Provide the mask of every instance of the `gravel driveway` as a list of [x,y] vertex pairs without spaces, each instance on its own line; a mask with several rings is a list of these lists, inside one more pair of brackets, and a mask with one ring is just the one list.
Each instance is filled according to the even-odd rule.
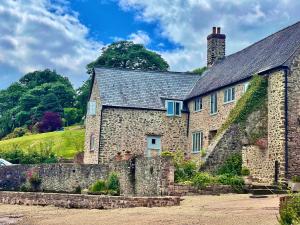
[[181,206],[160,208],[137,208],[125,209],[103,210],[67,209],[52,207],[6,205],[0,204],[0,224],[53,225],[64,225],[68,224],[81,225],[93,225],[97,224],[106,225],[120,224],[125,225],[172,225],[188,225],[192,224],[211,225],[273,225],[277,224],[278,207],[279,203],[279,197],[275,196],[257,199],[249,198],[249,195],[222,195],[220,196],[194,196],[184,197]]

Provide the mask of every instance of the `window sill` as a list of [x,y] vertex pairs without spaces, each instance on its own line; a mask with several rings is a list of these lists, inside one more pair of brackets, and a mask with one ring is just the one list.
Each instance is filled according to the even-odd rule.
[[193,112],[202,112],[202,108],[201,110],[196,110]]
[[228,105],[226,104],[234,103],[236,101],[234,100],[226,102],[224,102],[223,105]]
[[214,113],[210,113],[210,116],[214,116],[218,114],[218,112]]
[[193,151],[190,153],[195,154],[199,154],[201,152],[199,151]]

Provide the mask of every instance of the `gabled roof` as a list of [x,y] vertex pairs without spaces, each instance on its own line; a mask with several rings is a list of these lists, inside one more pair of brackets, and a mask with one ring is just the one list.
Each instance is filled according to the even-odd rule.
[[166,72],[149,72],[137,70],[125,70],[117,69],[95,68],[95,78],[99,87],[102,105],[137,108],[156,109],[165,109],[164,100],[169,99],[184,100],[200,77],[197,75],[188,73]]
[[236,53],[226,57],[212,66],[208,71],[204,73],[190,93],[188,97],[189,98],[205,94],[217,89],[243,80],[249,78],[255,74],[264,71],[281,66],[288,66],[288,61],[300,46],[300,22],[297,23],[271,35],[268,37]]

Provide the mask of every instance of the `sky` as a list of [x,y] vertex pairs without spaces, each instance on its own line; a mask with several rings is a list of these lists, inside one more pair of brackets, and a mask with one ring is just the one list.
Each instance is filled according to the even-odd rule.
[[0,0],[0,89],[6,88],[26,73],[48,68],[68,77],[75,87],[79,87],[88,77],[85,66],[99,56],[102,48],[115,41],[122,40],[128,40],[145,45],[145,47],[160,54],[169,63],[171,71],[189,71],[206,65],[206,38],[213,26],[220,26],[226,37],[226,54],[228,55],[240,50],[257,41],[275,32],[300,20],[300,0],[294,0]]

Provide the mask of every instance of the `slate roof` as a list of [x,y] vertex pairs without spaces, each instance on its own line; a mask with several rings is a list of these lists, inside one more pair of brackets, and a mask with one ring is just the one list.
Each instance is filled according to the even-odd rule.
[[136,70],[125,70],[101,68],[95,68],[95,78],[99,86],[101,100],[103,105],[110,106],[141,108],[154,109],[165,109],[164,100],[167,99],[184,100],[198,80],[200,76],[188,73],[164,72],[148,72]]
[[206,72],[202,76],[189,94],[188,98],[190,98],[208,93],[219,88],[241,81],[248,78],[257,73],[281,66],[288,66],[289,59],[300,46],[300,22],[297,23],[271,35],[264,39],[234,54],[228,56],[215,64]]

